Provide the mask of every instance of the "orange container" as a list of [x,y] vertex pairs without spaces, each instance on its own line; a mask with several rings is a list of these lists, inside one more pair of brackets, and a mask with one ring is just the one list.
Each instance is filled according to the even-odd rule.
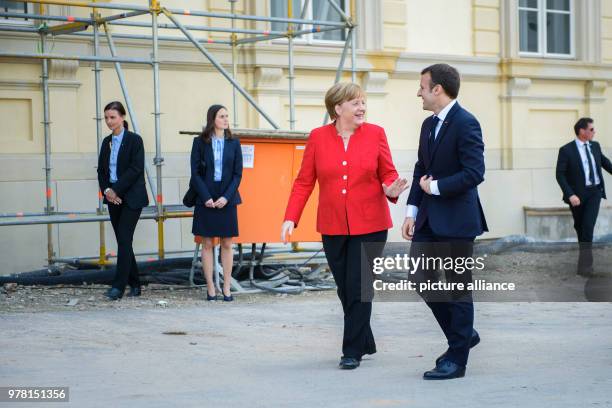
[[[239,189],[242,199],[242,204],[238,206],[238,219],[240,236],[234,241],[240,243],[275,243],[280,242],[280,234],[286,206],[293,182],[299,171],[306,142],[305,138],[255,137],[241,136],[239,132],[235,131],[240,138],[243,149],[243,158],[244,164],[242,180]],[[298,227],[291,237],[291,242],[320,242],[322,237],[316,231],[316,208],[318,200],[318,185],[316,185],[304,211]]]

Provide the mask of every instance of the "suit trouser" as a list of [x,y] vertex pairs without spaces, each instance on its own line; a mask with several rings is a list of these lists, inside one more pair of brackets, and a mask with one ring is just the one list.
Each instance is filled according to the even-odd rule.
[[570,205],[570,209],[574,220],[574,228],[576,232],[579,243],[579,256],[577,268],[579,274],[588,271],[593,267],[592,244],[595,224],[597,219],[602,195],[602,190],[598,187],[587,187],[585,194],[580,199],[582,203],[578,206],[574,207]]
[[116,271],[112,286],[124,292],[127,283],[132,287],[140,287],[139,273],[132,246],[134,233],[138,221],[142,210],[129,208],[124,202],[120,205],[108,204],[110,218],[118,245]]
[[[449,347],[447,357],[450,361],[462,366],[467,366],[474,321],[474,309],[471,291],[466,290],[462,291],[427,292],[427,291],[419,292],[432,312],[447,339]],[[409,255],[414,258],[423,256],[427,257],[447,259],[449,257],[455,259],[472,257],[474,237],[466,238],[445,237],[434,234],[426,220],[422,227],[414,235]],[[470,268],[462,271],[456,268],[455,270],[445,270],[446,282],[462,282],[465,286],[473,280]],[[420,268],[413,278],[417,284],[428,281],[439,282],[437,270]]]
[[[342,347],[343,355],[347,357],[361,358],[364,354],[376,354],[376,346],[370,323],[372,307],[371,301],[363,301],[362,296],[362,244],[370,242],[385,243],[387,236],[387,230],[372,233],[359,235],[322,235],[323,246],[327,260],[337,286],[337,293],[342,305],[344,314],[344,329]],[[367,254],[370,261],[373,255]]]

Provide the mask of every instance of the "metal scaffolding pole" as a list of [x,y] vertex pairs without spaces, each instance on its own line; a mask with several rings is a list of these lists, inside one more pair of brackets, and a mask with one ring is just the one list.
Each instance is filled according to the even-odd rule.
[[148,14],[148,11],[132,11],[134,12],[122,13],[115,15],[104,17],[100,17],[96,19],[96,20],[98,24],[99,25],[106,22],[113,22],[113,21],[131,17],[139,16],[141,15]]
[[[149,35],[131,34],[119,34],[115,33],[112,38],[125,39],[147,40],[151,41],[153,37]],[[163,41],[182,42],[191,43],[191,41],[183,37],[165,36],[158,36],[158,41]],[[220,44],[231,45],[231,41],[225,40],[215,40],[198,38],[197,41],[201,43],[211,43]],[[80,32],[78,33],[74,33],[66,34],[73,36],[92,37],[92,33],[84,33]],[[160,63],[178,62],[179,61],[165,60],[160,60]],[[0,26],[0,32],[5,30]],[[38,30],[32,29],[34,33]]]
[[[306,16],[307,10],[309,6],[310,0],[305,0],[304,2],[300,16],[300,19],[304,20]],[[300,23],[298,26],[298,31],[304,30],[303,29],[303,23]]]
[[[238,60],[237,51],[237,36],[235,31],[236,29],[236,20],[232,18],[231,22],[231,26],[232,32],[231,36],[232,58],[232,76],[237,82],[237,64]],[[233,128],[237,128],[238,126],[237,99],[236,88],[232,86],[233,116]],[[237,0],[230,0],[231,14],[235,14],[235,5]]]
[[[249,29],[214,27],[198,25],[190,25],[184,24],[185,28],[192,31],[220,32],[223,33],[247,34],[266,35],[284,35],[284,32]],[[150,24],[143,22],[126,22],[120,21],[111,23],[112,25],[134,27],[151,28]],[[176,31],[177,27],[171,24],[163,23],[158,23],[158,27],[161,29],[172,29]],[[233,25],[234,27],[236,19],[232,19]]]
[[[51,165],[50,124],[49,99],[49,78],[48,59],[42,59],[42,79],[43,101],[43,118],[45,157],[45,190],[46,202],[45,213],[50,214],[54,211],[52,201],[53,193],[51,181]],[[52,265],[54,256],[53,233],[53,228],[51,224],[47,224],[47,251],[48,265]],[[41,52],[44,54],[46,50],[46,33],[40,33],[40,40]]]
[[[248,38],[245,38],[238,40],[238,44],[244,44],[257,42],[262,41],[267,41],[276,39],[281,38],[286,38],[288,34],[279,35],[275,36],[274,35],[266,36],[260,36]],[[319,33],[331,31],[334,31],[345,28],[343,27],[330,27],[326,28],[319,29],[317,28],[301,30],[294,32],[294,36],[298,37],[304,34],[315,33]]]
[[351,0],[351,18],[345,21],[351,25],[349,34],[351,37],[351,79],[354,84],[357,80],[356,76],[357,72],[356,51],[357,44],[356,37],[357,32],[356,31],[357,26],[353,18],[356,14],[356,0]]
[[[120,62],[115,62],[115,68],[126,105],[132,124],[133,129],[136,133],[141,134],[139,124],[128,90],[126,82]],[[113,39],[108,24],[103,23],[109,48],[112,56],[116,57],[117,54]],[[148,164],[145,159],[145,172],[150,189],[153,197],[157,197],[157,190],[152,178],[150,169]]]
[[80,22],[89,24],[93,24],[93,21],[91,19],[75,17],[61,16],[48,16],[40,14],[30,13],[1,12],[0,13],[0,17],[7,17],[13,19],[17,18],[22,19],[46,20],[51,21],[74,22]]
[[[166,8],[167,11],[173,14],[203,17],[230,19],[235,19],[251,21],[278,22],[284,23],[303,24],[336,27],[345,27],[344,23],[330,21],[318,20],[291,19],[279,17],[270,17],[224,13],[218,13],[188,10],[189,9],[180,9]],[[77,1],[56,0],[14,0],[23,3],[54,4],[68,6],[111,9],[134,11],[142,11],[149,12],[150,8],[134,4],[97,3]]]
[[157,213],[158,239],[158,259],[164,259],[164,214],[163,203],[162,180],[162,165],[164,160],[161,154],[160,95],[159,70],[159,64],[158,53],[159,49],[158,32],[158,15],[160,11],[159,0],[149,0],[149,5],[151,10],[152,24],[152,35],[153,39],[152,48],[153,77],[154,93],[155,144],[156,154],[154,160],[156,168],[157,196],[155,196]]
[[95,56],[71,56],[55,54],[37,53],[20,53],[0,52],[0,57],[15,58],[27,58],[49,60],[49,59],[68,60],[74,60],[96,62],[96,61],[105,62],[118,62],[142,64],[151,64],[150,60],[131,58],[118,58]]
[[14,1],[22,3],[48,4],[57,5],[90,8],[113,9],[119,10],[136,11],[143,11],[148,12],[149,8],[144,6],[131,4],[125,4],[103,3],[67,0],[14,0]]
[[[221,32],[238,34],[261,35],[262,39],[281,38],[286,37],[286,32],[250,29],[243,29],[235,28],[235,21],[238,19],[232,19],[232,28],[214,27],[195,25],[183,25],[186,29],[194,31],[215,32]],[[131,13],[125,13],[98,19],[98,25],[108,21],[112,25],[134,27],[151,28],[151,23],[140,22],[114,21],[123,18],[145,14],[147,12],[138,11]],[[66,22],[78,22],[88,24],[93,26],[96,23],[90,19],[64,16],[51,16],[50,20]],[[40,19],[44,16],[37,14],[10,13],[0,12],[0,17]],[[172,24],[158,23],[158,27],[164,29],[178,29]],[[306,32],[320,32],[317,28],[304,31]],[[345,27],[331,27],[331,30],[337,30],[342,29]],[[32,28],[27,28],[27,32],[39,30]],[[303,24],[300,24],[299,30],[301,31]],[[226,44],[231,44],[231,41],[227,41]],[[233,2],[238,0],[229,0]],[[0,30],[4,31],[4,27]],[[115,38],[119,38],[117,34]]]
[[[288,71],[289,93],[290,117],[289,121],[290,125],[290,130],[295,130],[295,107],[294,84],[295,75],[294,74],[294,63],[293,59],[294,49],[294,44],[293,25],[289,24],[287,28],[288,40]],[[288,19],[293,17],[293,0],[287,0],[288,6]]]
[[[349,46],[352,41],[352,37],[350,34],[354,29],[349,29],[349,35],[345,41],[345,42],[339,63],[336,73],[334,84],[336,84],[340,81],[343,71],[346,57]],[[329,118],[329,114],[327,110],[324,116],[323,125],[327,124]]]
[[[95,102],[95,110],[96,132],[97,141],[96,145],[97,149],[97,157],[99,157],[101,148],[102,136],[102,122],[101,91],[100,75],[101,69],[101,65],[99,61],[95,61],[93,70],[94,74]],[[106,262],[105,229],[105,223],[101,221],[99,224],[99,264],[103,266]],[[98,56],[100,52],[99,33],[99,28],[97,24],[93,24],[94,38],[94,56]],[[102,193],[101,195],[99,191],[98,198],[98,214],[103,214],[104,212]],[[96,19],[96,11],[94,8],[92,15],[92,19]]]
[[341,17],[345,23],[351,26],[352,26],[351,18],[347,15],[341,7],[337,4],[335,0],[328,0],[328,2]]
[[221,73],[249,102],[275,129],[279,129],[279,127],[272,119],[272,118],[263,111],[249,93],[236,81],[232,77],[210,53],[200,44],[196,40],[190,32],[184,28],[184,26],[175,17],[171,12],[164,8],[162,8],[163,13],[180,29],[183,33],[208,59]]

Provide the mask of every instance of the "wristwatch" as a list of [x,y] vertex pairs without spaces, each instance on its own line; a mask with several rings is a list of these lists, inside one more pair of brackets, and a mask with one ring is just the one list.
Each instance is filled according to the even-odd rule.
[[109,188],[106,188],[103,193],[105,196],[107,193],[110,189],[110,186]]

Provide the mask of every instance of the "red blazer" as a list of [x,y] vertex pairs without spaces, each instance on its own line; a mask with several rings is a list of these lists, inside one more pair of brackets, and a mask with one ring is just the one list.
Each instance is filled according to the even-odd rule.
[[[334,122],[331,124],[312,130],[305,148],[300,170],[294,182],[284,219],[293,221],[297,226],[306,203],[317,181],[319,185],[319,200],[317,214],[317,232],[326,235],[359,235],[389,229],[392,225],[389,209],[381,183],[389,185],[399,176],[394,166],[384,129],[373,124],[365,123],[359,127],[351,137],[346,152],[341,138],[337,133]],[[388,199],[395,203],[397,199]]]

